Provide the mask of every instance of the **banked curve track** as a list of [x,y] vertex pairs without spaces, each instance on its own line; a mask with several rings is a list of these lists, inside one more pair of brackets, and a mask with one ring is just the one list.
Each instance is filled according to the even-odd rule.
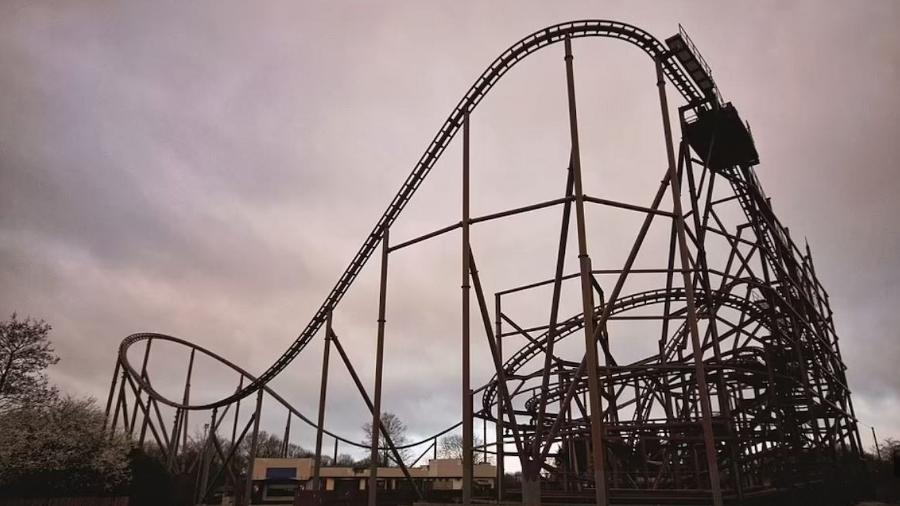
[[[243,368],[218,354],[201,346],[177,337],[158,333],[139,333],[129,336],[133,343],[152,340],[172,343],[180,345],[206,356],[231,369],[247,380],[254,381],[255,377]],[[312,428],[317,429],[318,425],[297,409],[268,385],[262,385],[261,388],[288,411]],[[413,448],[438,438],[460,426],[462,422],[457,423],[424,438],[396,446],[398,450]],[[322,427],[322,433],[350,446],[361,449],[370,449],[369,444],[352,440],[337,434]],[[388,450],[389,446],[380,446],[378,450]]]
[[537,31],[515,43],[491,63],[459,102],[439,130],[344,272],[307,325],[285,352],[264,372],[234,394],[216,401],[203,404],[187,404],[167,398],[154,389],[151,383],[140,375],[128,360],[127,352],[132,345],[147,338],[148,334],[135,334],[125,338],[119,346],[119,361],[131,377],[142,389],[159,402],[175,408],[191,410],[203,410],[222,407],[249,396],[265,386],[299,355],[325,323],[328,313],[334,309],[348,290],[381,241],[385,230],[394,223],[460,128],[465,117],[470,114],[499,80],[522,59],[542,48],[564,40],[587,37],[603,37],[623,40],[640,48],[655,62],[659,62],[665,75],[689,104],[703,101],[702,94],[689,79],[664,44],[647,32],[629,24],[606,20],[582,20],[556,24]]

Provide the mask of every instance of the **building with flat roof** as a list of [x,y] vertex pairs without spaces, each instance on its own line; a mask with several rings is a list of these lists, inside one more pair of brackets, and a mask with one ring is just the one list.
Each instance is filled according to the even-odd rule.
[[[314,458],[256,458],[253,467],[253,504],[293,504],[297,490],[312,490]],[[432,459],[425,465],[409,468],[410,475],[422,491],[451,491],[462,489],[462,464],[460,459]],[[320,470],[322,490],[353,493],[366,490],[369,473],[368,466],[323,466]],[[410,486],[400,467],[378,467],[377,472],[378,490],[393,491],[402,490]],[[474,483],[476,487],[489,490],[495,488],[496,466],[486,463],[475,463],[473,471]]]

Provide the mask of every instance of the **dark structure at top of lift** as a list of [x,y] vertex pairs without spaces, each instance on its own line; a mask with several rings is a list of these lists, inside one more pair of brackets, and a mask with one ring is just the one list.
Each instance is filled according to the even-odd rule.
[[750,130],[741,119],[735,107],[729,102],[723,104],[709,67],[683,28],[679,24],[679,33],[665,40],[667,45],[692,79],[706,96],[708,104],[695,107],[696,116],[685,121],[684,135],[691,147],[710,168],[717,171],[736,166],[752,166],[759,163],[759,157]]

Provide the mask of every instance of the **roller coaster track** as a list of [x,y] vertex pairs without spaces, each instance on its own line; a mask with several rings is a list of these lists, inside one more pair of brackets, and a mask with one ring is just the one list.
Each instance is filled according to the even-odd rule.
[[703,95],[688,77],[665,46],[650,34],[629,24],[603,20],[585,20],[557,24],[535,32],[514,44],[490,64],[455,107],[421,157],[342,275],[307,325],[288,348],[271,366],[248,385],[228,397],[210,403],[190,405],[167,398],[154,389],[151,383],[141,376],[128,360],[127,349],[139,339],[130,335],[120,344],[119,359],[134,380],[159,402],[179,409],[202,410],[222,407],[251,395],[275,378],[289,363],[295,359],[314,337],[324,324],[329,312],[335,309],[381,241],[384,233],[396,220],[462,125],[464,118],[472,112],[498,81],[522,59],[540,49],[564,40],[587,37],[603,37],[624,40],[640,48],[655,61],[660,62],[665,75],[689,104],[699,104],[704,100]]
[[[663,43],[637,27],[613,21],[587,20],[557,24],[535,32],[512,45],[487,67],[451,112],[312,318],[290,345],[262,374],[255,376],[208,349],[176,337],[151,333],[131,334],[121,342],[107,405],[108,415],[119,387],[110,429],[115,433],[119,411],[130,436],[139,412],[174,466],[181,436],[187,442],[188,411],[210,410],[212,419],[206,445],[217,444],[216,425],[233,405],[232,451],[253,425],[250,454],[255,456],[264,393],[275,399],[288,413],[282,455],[287,456],[291,416],[316,429],[315,463],[322,464],[322,434],[335,439],[334,459],[340,443],[369,451],[368,504],[376,505],[378,452],[390,450],[421,500],[422,494],[398,450],[429,444],[412,466],[438,446],[438,438],[462,425],[463,503],[472,499],[474,451],[497,454],[498,500],[503,501],[504,457],[517,456],[522,467],[521,495],[527,504],[541,494],[542,482],[569,489],[572,484],[605,506],[612,491],[616,500],[641,497],[647,502],[676,504],[708,494],[716,506],[747,491],[766,492],[775,479],[787,483],[828,477],[826,467],[807,468],[808,454],[841,466],[837,450],[858,456],[861,443],[826,292],[816,277],[809,248],[803,254],[777,218],[755,174],[758,157],[749,130],[730,103],[723,103],[709,68],[683,29]],[[394,446],[385,427],[379,427],[388,253],[460,228],[462,232],[462,421],[416,442]],[[571,153],[564,197],[475,218],[469,217],[468,118],[503,76],[531,53],[564,41]],[[654,62],[668,165],[650,207],[588,196],[582,189],[571,39],[590,37],[619,39],[639,47]],[[470,225],[558,205],[563,208],[554,278],[495,292],[494,328],[470,244]],[[462,214],[461,221],[391,247],[386,239],[389,231],[460,129],[463,133]],[[333,313],[380,244],[382,257],[374,402],[331,327]],[[324,429],[330,343],[334,344],[387,444],[357,442]],[[643,223],[622,268],[593,268],[588,250],[584,211],[585,202],[643,213]],[[325,329],[318,422],[298,411],[268,385]],[[170,399],[155,389],[145,369],[154,339],[184,346],[191,352],[183,399]],[[623,366],[613,359],[608,320],[659,322],[658,351]],[[238,389],[218,400],[191,403],[189,392],[195,354],[205,355],[239,374]],[[500,308],[503,294],[529,293],[533,303],[552,284],[549,324],[524,329]],[[470,347],[472,290],[491,355],[494,375],[477,390],[470,385]],[[581,278],[581,312],[558,320],[563,280]],[[687,104],[679,108],[682,140],[676,156],[665,84],[671,83]],[[652,221],[657,214],[672,219],[668,249],[643,245]],[[579,363],[554,352],[554,344],[581,331],[585,338],[584,356]],[[658,288],[620,296],[627,277],[639,274],[655,274]],[[578,235],[579,272],[565,273],[567,249],[573,227]],[[236,440],[241,400],[257,393],[256,409]],[[129,361],[129,350],[138,343],[146,344],[140,373]],[[502,340],[517,335],[529,341],[504,358]],[[166,433],[158,403],[175,409],[170,439]],[[475,447],[472,421],[482,418],[485,442]],[[729,182],[731,193],[724,197],[713,194],[716,176]],[[606,295],[596,275],[617,275],[613,289]],[[648,249],[656,262],[635,269],[637,254]],[[721,219],[718,206],[734,201],[741,209]],[[489,421],[497,431],[492,444],[486,436]],[[671,211],[659,207],[671,190]],[[127,387],[135,400],[128,418]],[[247,472],[245,491],[249,496],[253,473]],[[219,452],[224,468],[235,462]],[[658,499],[659,487],[667,489],[667,500]],[[643,335],[648,327],[628,323]],[[196,498],[205,498],[214,480]],[[482,395],[477,414],[471,405]],[[312,482],[321,485],[317,466]],[[547,464],[553,450],[557,467]],[[598,342],[606,363],[599,362]]]
[[[615,301],[608,316],[614,316],[629,310],[661,303],[685,300],[685,289],[675,288],[670,290],[660,289],[641,292],[622,297]],[[746,312],[752,319],[764,320],[765,313],[758,305],[724,291],[719,291],[711,297],[702,291],[696,291],[698,309],[709,308],[714,312],[718,307],[729,307]],[[549,328],[536,337],[526,345],[516,351],[503,365],[507,374],[515,374],[520,368],[545,351],[550,332]],[[554,338],[557,342],[565,338],[583,328],[584,320],[581,314],[559,323],[558,327],[554,333]],[[496,400],[497,379],[496,374],[488,384],[483,399],[484,414],[491,419],[489,413]],[[594,314],[595,321],[603,314],[603,306],[596,306]]]
[[[153,340],[178,344],[200,353],[214,360],[238,373],[242,377],[251,381],[256,379],[253,375],[236,364],[216,353],[201,346],[177,337],[156,333],[138,333],[127,337],[132,344]],[[284,408],[312,428],[318,428],[317,424],[297,409],[268,385],[260,387]],[[433,440],[457,428],[462,423],[459,422],[421,440],[394,446],[399,450],[413,448]],[[368,449],[370,445],[343,437],[322,427],[323,433],[347,445],[361,449]],[[390,448],[385,446],[379,449],[386,450]]]

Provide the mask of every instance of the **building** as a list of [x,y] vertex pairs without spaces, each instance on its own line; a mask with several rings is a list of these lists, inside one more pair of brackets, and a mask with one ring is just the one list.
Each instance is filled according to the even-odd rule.
[[[312,490],[313,458],[256,458],[253,467],[253,504],[293,504],[297,490]],[[421,490],[450,492],[462,489],[462,464],[460,459],[433,459],[425,465],[409,468],[410,474]],[[365,491],[369,474],[369,467],[323,466],[320,471],[322,489],[326,491],[354,493]],[[377,472],[379,490],[398,491],[408,487],[408,483],[400,467],[378,467]],[[484,463],[476,463],[473,470],[474,487],[489,490],[494,488],[497,474],[495,465]]]

